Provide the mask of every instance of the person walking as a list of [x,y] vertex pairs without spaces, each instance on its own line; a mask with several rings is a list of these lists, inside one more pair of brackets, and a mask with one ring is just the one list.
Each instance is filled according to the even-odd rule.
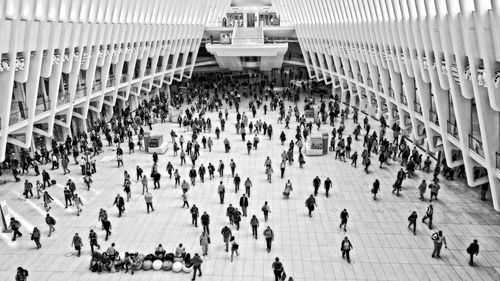
[[145,199],[147,210],[148,215],[150,211],[150,207],[152,211],[155,211],[154,207],[153,209],[153,204],[152,199],[153,201],[153,195],[147,191],[144,197]]
[[98,244],[97,237],[97,233],[92,230],[91,228],[89,235],[90,245],[91,249],[91,253],[94,254],[94,246],[97,246],[98,249],[100,249],[100,245]]
[[341,224],[340,222],[339,228],[343,228],[341,227],[344,226],[344,232],[346,232],[346,227],[349,216],[349,215],[345,208],[340,214]]
[[371,190],[371,192],[373,195],[373,200],[377,201],[377,196],[376,198],[378,191],[379,193],[380,187],[380,183],[378,179],[376,179]]
[[314,192],[314,196],[317,196],[318,192],[321,182],[320,178],[317,176],[316,176],[313,181]]
[[473,258],[474,254],[477,256],[479,252],[479,249],[478,240],[474,240],[473,243],[471,243],[467,249],[467,253],[470,255],[470,259],[469,264],[470,266],[474,266]]
[[44,191],[43,198],[44,206],[47,212],[51,209],[50,203],[54,200],[48,192],[49,191]]
[[437,181],[434,181],[429,187],[431,191],[430,198],[429,202],[432,202],[433,198],[437,201],[438,191],[440,190],[440,186]]
[[241,216],[241,212],[237,209],[239,208],[235,208],[233,214],[233,219],[236,226],[236,230],[239,230],[240,226]]
[[113,205],[116,205],[119,213],[118,216],[121,217],[125,209],[125,205],[123,197],[122,198],[120,194],[117,194],[117,196],[115,198]]
[[233,204],[229,204],[228,208],[226,210],[226,215],[229,219],[231,225],[233,225],[234,221],[233,216],[234,211],[234,207],[231,205]]
[[49,232],[48,237],[50,237],[52,232],[56,231],[55,230],[54,225],[56,224],[56,220],[51,216],[49,215],[51,214],[47,214],[45,220],[47,224],[49,227]]
[[220,183],[218,187],[218,192],[220,200],[220,204],[223,204],[224,202],[225,187],[224,186],[222,181],[220,181]]
[[35,226],[31,235],[31,241],[32,239],[35,243],[37,247],[37,249],[41,248],[41,245],[40,241],[41,235],[40,230],[36,227]]
[[415,236],[416,234],[416,224],[417,218],[418,216],[416,211],[413,211],[411,215],[408,218],[409,223],[408,226],[409,230],[413,224],[413,232]]
[[421,200],[425,200],[424,195],[427,188],[427,185],[425,180],[424,178],[418,188],[420,195],[419,199]]
[[253,215],[250,221],[250,223],[252,230],[252,235],[256,240],[258,237],[258,231],[257,231],[259,226],[259,222],[256,216],[254,215]]
[[289,199],[289,196],[291,192],[293,189],[292,185],[290,181],[291,180],[288,180],[285,186],[285,188],[283,192],[283,196],[284,195],[286,199]]
[[73,237],[71,246],[75,246],[74,247],[77,252],[77,257],[80,257],[81,253],[81,248],[83,244],[81,238],[78,234],[79,233],[75,233],[74,237]]
[[13,231],[13,236],[12,241],[16,241],[17,236],[22,237],[22,233],[19,230],[20,226],[21,228],[21,223],[13,217],[11,217],[10,220],[9,228]]
[[432,229],[433,213],[433,206],[431,203],[427,208],[424,217],[422,219],[422,223],[425,223],[426,220],[429,219],[428,225],[429,229]]
[[261,209],[264,215],[265,222],[269,221],[268,220],[268,215],[271,211],[270,212],[270,208],[267,201],[266,200],[262,208]]
[[49,173],[44,170],[42,172],[43,186],[45,189],[48,185],[49,188],[51,185],[50,181],[50,177]]
[[271,226],[266,226],[268,227],[264,230],[263,234],[265,238],[266,242],[266,247],[268,254],[271,250],[272,242],[274,239],[274,233],[270,227]]
[[249,203],[248,199],[244,193],[240,199],[239,204],[242,209],[243,216],[246,217],[247,215],[247,210]]
[[33,188],[33,184],[27,180],[25,180],[24,186],[24,190],[23,194],[25,195],[25,199],[28,199],[28,194],[32,195],[31,196],[31,198],[33,198],[33,194],[32,190]]
[[278,257],[276,257],[275,260],[272,265],[273,270],[275,278],[275,281],[279,281],[283,280],[282,277],[283,272],[284,274],[284,270],[283,266]]
[[232,232],[230,228],[228,226],[224,226],[221,231],[221,233],[223,237],[223,242],[224,242],[226,247],[225,251],[228,252],[229,241],[232,236]]
[[188,209],[189,207],[187,192],[183,192],[183,194],[181,196],[182,200],[183,198],[183,203],[182,208],[184,208],[186,206]]
[[341,241],[341,246],[342,258],[346,258],[349,264],[351,262],[350,259],[350,252],[353,248],[352,244],[351,243],[347,237],[346,236],[342,242]]
[[309,215],[309,217],[312,217],[312,213],[314,210],[315,206],[317,206],[314,196],[311,194],[309,198],[305,201],[305,204],[308,209]]
[[245,186],[245,192],[248,198],[250,198],[250,192],[252,185],[252,184],[251,180],[247,177],[247,179],[246,179],[244,184]]
[[207,233],[208,234],[210,234],[209,227],[210,222],[210,218],[206,211],[204,211],[203,215],[201,217],[201,222],[203,227],[203,231]]
[[77,210],[77,216],[79,216],[82,211],[83,202],[82,201],[81,197],[77,196],[79,195],[75,193],[74,198],[73,196],[73,201]]
[[324,187],[326,192],[326,197],[329,197],[329,191],[332,186],[332,182],[330,178],[328,176],[324,183]]
[[285,161],[283,160],[280,164],[281,179],[282,177],[283,179],[285,171],[286,167]]
[[72,196],[73,196],[71,191],[66,187],[64,187],[64,192],[63,190],[65,201],[65,209],[69,208],[68,207],[68,202],[70,207],[71,205],[72,207]]
[[234,177],[233,184],[234,182],[235,188],[235,192],[236,194],[239,190],[239,186],[240,186],[241,179],[237,173]]
[[266,169],[266,173],[268,182],[270,183],[272,182],[272,178],[273,170],[272,166],[267,166]]
[[156,172],[152,173],[153,185],[154,189],[160,189],[160,184],[161,174],[159,172],[155,171]]
[[239,245],[236,241],[234,236],[231,236],[230,240],[229,241],[231,245],[231,262],[233,262],[233,257],[235,252],[237,257],[238,255],[239,257],[239,251],[238,253]]
[[107,211],[102,208],[101,208],[99,212],[98,219],[100,222],[101,220],[102,228],[103,229],[104,229],[104,225],[103,221],[108,218]]
[[208,247],[211,241],[210,240],[210,236],[205,232],[203,232],[200,237],[200,244],[202,248],[203,257],[208,255]]
[[433,234],[432,237],[432,239],[434,243],[434,249],[432,255],[433,259],[435,257],[440,258],[440,252],[443,245],[444,243],[445,247],[446,248],[447,248],[447,244],[446,239],[442,232],[443,231],[438,231],[438,232]]
[[190,280],[194,281],[196,279],[196,275],[197,271],[199,273],[198,276],[200,277],[202,276],[201,265],[203,262],[203,260],[199,257],[198,253],[195,253],[194,257],[190,261],[193,266],[193,278]]
[[197,174],[197,173],[193,166],[189,172],[189,176],[191,181],[191,185],[195,186]]
[[146,175],[142,175],[141,179],[142,187],[143,187],[142,191],[142,195],[144,195],[148,190],[148,180]]
[[197,223],[199,215],[199,211],[197,206],[194,203],[192,207],[190,210],[190,211],[192,218],[192,224],[196,226],[194,227],[197,227]]
[[111,235],[111,223],[107,218],[107,216],[102,222],[103,228],[106,232],[105,242],[106,241],[107,241],[109,236]]
[[232,176],[234,179],[235,175],[235,171],[236,165],[234,161],[233,160],[232,158],[229,165],[231,170]]

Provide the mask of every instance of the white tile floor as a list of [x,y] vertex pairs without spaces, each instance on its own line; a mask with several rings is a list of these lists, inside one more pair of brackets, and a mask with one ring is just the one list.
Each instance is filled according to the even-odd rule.
[[[435,202],[434,230],[429,230],[419,222],[416,237],[406,227],[410,210],[417,210],[421,219],[428,203],[419,200],[416,187],[422,178],[430,179],[432,175],[418,171],[415,178],[405,181],[401,198],[392,196],[390,190],[399,166],[396,162],[386,168],[379,169],[375,157],[368,176],[359,165],[356,169],[345,163],[333,159],[333,153],[320,157],[307,157],[304,169],[299,169],[296,163],[286,169],[284,180],[279,178],[280,153],[286,148],[281,146],[277,137],[285,125],[276,124],[277,112],[259,113],[258,118],[271,122],[274,128],[273,140],[261,136],[258,150],[247,156],[246,147],[234,130],[235,114],[232,109],[221,140],[215,140],[213,153],[203,149],[197,164],[212,162],[215,166],[222,159],[226,165],[226,174],[222,179],[227,188],[225,205],[219,205],[217,190],[219,177],[196,185],[189,193],[190,204],[196,204],[201,212],[207,211],[211,218],[212,243],[209,249],[210,259],[202,263],[203,280],[274,280],[271,265],[276,255],[282,259],[287,274],[299,280],[500,280],[500,215],[492,209],[490,202],[482,202],[476,189],[468,187],[461,181],[443,182],[438,202]],[[152,190],[156,211],[147,215],[140,183],[133,182],[133,196],[123,217],[118,219],[116,209],[112,205],[116,193],[122,193],[123,171],[127,170],[135,177],[135,165],[140,165],[148,175],[152,162],[151,155],[141,151],[124,157],[125,166],[117,169],[111,149],[106,147],[106,152],[100,155],[91,192],[84,189],[79,166],[71,166],[71,176],[77,180],[77,191],[85,200],[83,214],[79,217],[56,201],[50,213],[57,219],[56,232],[48,239],[41,200],[33,199],[26,201],[21,196],[23,184],[10,182],[0,187],[0,198],[7,201],[14,215],[22,219],[24,236],[14,243],[10,242],[10,234],[0,234],[0,280],[13,280],[17,266],[23,266],[30,271],[30,280],[186,280],[192,276],[181,273],[141,271],[134,275],[119,273],[98,275],[88,271],[90,249],[87,238],[90,226],[99,226],[98,211],[102,206],[107,209],[113,225],[113,234],[108,242],[104,241],[103,231],[98,227],[99,241],[104,249],[115,242],[119,251],[153,252],[158,243],[162,243],[167,251],[173,251],[178,243],[183,243],[190,253],[201,252],[199,244],[200,229],[191,225],[189,210],[182,207],[181,190],[173,188],[173,182],[164,171],[168,160],[177,168],[180,162],[179,158],[173,158],[171,150],[160,157],[160,168],[163,175],[160,190]],[[236,171],[244,179],[249,176],[254,183],[250,200],[249,215],[256,214],[261,222],[260,232],[269,224],[276,234],[271,253],[267,254],[262,234],[258,240],[252,239],[249,218],[243,217],[240,231],[233,230],[240,245],[240,256],[231,264],[229,255],[224,250],[220,230],[228,222],[224,211],[230,202],[237,206],[240,194],[235,194],[228,163],[231,158],[237,163]],[[323,188],[317,198],[318,207],[310,219],[303,202],[312,191],[312,180],[317,175],[323,180],[328,176],[333,180],[334,187],[329,198],[325,197]],[[443,250],[441,259],[431,259],[432,246],[431,235],[435,230],[444,230],[449,248]],[[478,239],[481,247],[476,267],[470,267],[465,249],[473,239]],[[342,259],[339,249],[343,236],[348,236],[354,246],[351,265]],[[71,238],[76,231],[84,237],[84,249],[82,257],[72,256]],[[36,250],[29,238],[33,225],[42,229],[42,249]],[[272,159],[275,172],[272,184],[267,183],[264,171],[264,158],[269,155]],[[347,234],[338,229],[340,210],[348,209],[350,216]],[[181,133],[176,124],[156,124],[152,132],[165,134],[168,141],[171,128]],[[380,201],[373,201],[369,192],[374,177],[381,181]],[[291,179],[294,189],[289,200],[283,200],[282,193],[286,179]],[[268,223],[264,223],[261,207],[264,201],[268,201],[272,212]],[[57,186],[48,189],[52,196],[63,203],[62,187]],[[232,153],[224,154],[222,140],[226,135],[232,142]],[[68,177],[59,170],[50,174],[60,183],[65,183]],[[294,135],[295,122],[286,132],[289,141]],[[183,177],[187,177],[189,166],[183,166],[180,170]],[[351,133],[354,125],[349,118],[346,132]],[[362,142],[358,141],[354,147],[360,154]],[[332,127],[322,126],[320,132],[328,132]],[[219,120],[214,113],[210,113],[212,121]],[[35,182],[35,177],[28,175],[27,179]],[[247,103],[243,103],[243,110],[247,110]],[[191,133],[184,133],[186,140]],[[371,119],[372,127],[377,123]]]

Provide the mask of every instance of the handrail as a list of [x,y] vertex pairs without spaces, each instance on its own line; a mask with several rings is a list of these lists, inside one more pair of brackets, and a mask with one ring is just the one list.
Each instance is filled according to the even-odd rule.
[[484,158],[484,153],[482,141],[479,140],[473,136],[474,135],[469,134],[469,148],[479,155]]

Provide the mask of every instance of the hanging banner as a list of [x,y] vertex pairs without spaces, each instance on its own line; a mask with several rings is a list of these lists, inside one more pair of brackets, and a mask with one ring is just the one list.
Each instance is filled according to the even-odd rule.
[[9,232],[10,230],[9,231],[10,218],[11,218],[8,206],[5,200],[1,202],[0,203],[0,212],[2,220],[3,228],[3,232]]

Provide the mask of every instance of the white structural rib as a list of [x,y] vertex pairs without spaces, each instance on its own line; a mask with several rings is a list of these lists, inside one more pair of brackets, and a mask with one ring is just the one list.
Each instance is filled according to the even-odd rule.
[[273,0],[274,6],[294,24],[310,77],[333,84],[341,93],[342,101],[376,118],[383,116],[392,124],[396,122],[403,128],[404,135],[429,152],[442,151],[450,168],[464,165],[468,184],[473,187],[489,182],[495,209],[500,209],[500,34],[494,27],[500,24],[500,0],[307,0]]
[[225,9],[230,5],[230,0],[140,0],[0,0],[0,95],[2,99],[0,106],[0,160],[4,161],[8,142],[26,149],[34,146],[34,136],[46,136],[48,141],[55,133],[60,138],[71,134],[71,125],[83,131],[87,130],[88,121],[103,117],[104,107],[108,118],[112,114],[115,106],[136,108],[141,96],[148,96],[172,81],[191,77],[204,29],[208,21],[221,18]]

